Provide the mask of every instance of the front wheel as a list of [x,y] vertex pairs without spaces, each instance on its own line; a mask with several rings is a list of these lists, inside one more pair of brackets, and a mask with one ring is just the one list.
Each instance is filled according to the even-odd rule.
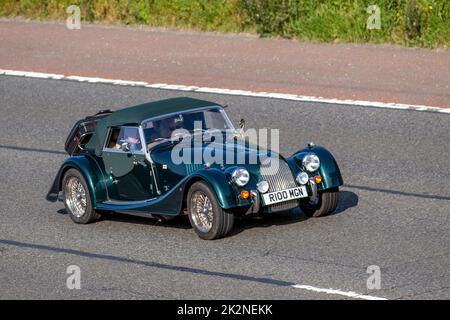
[[100,218],[100,214],[92,207],[91,199],[87,185],[83,176],[77,169],[69,169],[65,174],[62,183],[63,199],[65,207],[71,218],[75,223],[82,224],[86,224],[97,220]]
[[224,237],[231,231],[234,223],[234,214],[221,208],[216,198],[214,191],[204,181],[200,181],[193,184],[188,191],[187,202],[188,214],[191,225],[199,237],[206,240],[211,240]]
[[300,208],[307,216],[312,217],[319,217],[327,215],[335,211],[338,204],[338,199],[339,191],[338,187],[333,189],[327,190],[319,193],[319,198],[316,203],[306,202],[300,204]]

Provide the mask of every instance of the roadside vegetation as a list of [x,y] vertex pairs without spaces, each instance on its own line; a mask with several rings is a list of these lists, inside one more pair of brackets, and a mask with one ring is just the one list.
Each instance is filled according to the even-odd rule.
[[273,36],[318,42],[387,43],[432,48],[450,49],[450,1],[446,0],[0,0],[0,15],[6,17],[20,17],[43,20],[63,20],[67,18],[66,8],[71,5],[78,5],[81,10],[81,22],[118,23],[123,24],[205,31],[234,32],[253,32],[265,37]]

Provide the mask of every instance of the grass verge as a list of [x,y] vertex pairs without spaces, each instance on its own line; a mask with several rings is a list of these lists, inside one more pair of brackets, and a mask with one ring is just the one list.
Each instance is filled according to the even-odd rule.
[[72,4],[80,7],[82,21],[134,25],[145,25],[155,27],[165,27],[189,30],[229,32],[256,32],[262,36],[278,36],[318,42],[389,43],[420,47],[450,49],[450,2],[446,0],[0,0],[0,16],[9,17],[18,16],[41,20],[65,20],[69,15],[65,10]]

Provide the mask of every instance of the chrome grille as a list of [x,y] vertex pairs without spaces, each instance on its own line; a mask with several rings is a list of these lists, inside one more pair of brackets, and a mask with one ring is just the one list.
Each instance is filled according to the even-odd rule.
[[[274,165],[270,166],[262,164],[261,173],[263,179],[267,181],[269,185],[269,192],[273,192],[296,187],[297,185],[290,169],[287,163],[283,160],[276,158],[271,158],[271,163],[274,164],[278,163],[278,166]],[[270,212],[282,211],[292,209],[298,206],[298,200],[291,200],[290,201],[282,202],[271,205],[268,208]]]
[[293,209],[297,207],[298,205],[298,200],[297,200],[293,199],[295,200],[291,200],[284,202],[282,202],[270,205],[269,207],[269,211],[272,212],[284,211]]

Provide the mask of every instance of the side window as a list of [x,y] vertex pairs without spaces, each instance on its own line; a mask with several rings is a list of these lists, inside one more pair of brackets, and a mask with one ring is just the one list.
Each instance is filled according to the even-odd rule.
[[139,130],[135,127],[123,127],[119,128],[112,128],[108,143],[107,144],[107,148],[116,149],[121,149],[121,145],[126,142],[130,144],[130,147],[133,152],[137,152],[142,150],[142,144],[140,140]]
[[118,139],[121,130],[119,129],[121,128],[112,128],[111,131],[108,143],[107,143],[106,147],[109,148],[119,149],[120,147],[120,145]]

